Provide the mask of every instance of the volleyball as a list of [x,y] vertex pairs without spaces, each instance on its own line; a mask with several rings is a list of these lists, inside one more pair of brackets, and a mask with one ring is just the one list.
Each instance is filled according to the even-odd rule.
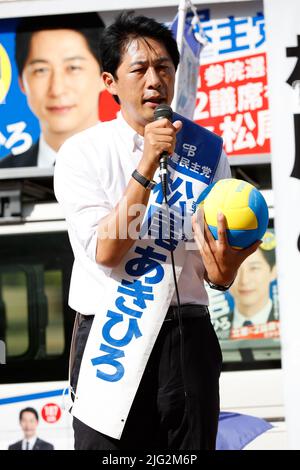
[[263,196],[259,190],[245,180],[233,179],[222,179],[208,186],[201,194],[196,204],[203,206],[206,221],[211,232],[216,240],[218,238],[217,227],[217,217],[219,212],[224,213],[226,220],[226,230],[228,242],[232,247],[240,249],[247,247],[263,237],[267,229],[269,216],[267,204]]

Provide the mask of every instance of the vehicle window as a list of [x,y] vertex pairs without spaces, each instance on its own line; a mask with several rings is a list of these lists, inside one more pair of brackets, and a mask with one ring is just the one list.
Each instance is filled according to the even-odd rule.
[[74,317],[74,313],[68,306],[68,293],[73,257],[67,234],[66,232],[54,232],[50,233],[31,233],[19,235],[0,236],[0,340],[4,340],[6,351],[6,365],[1,367],[0,382],[5,383],[39,381],[61,380],[67,378],[69,349]]
[[64,346],[64,342],[63,311],[62,272],[58,270],[50,270],[44,272],[44,279],[45,293],[47,298],[48,310],[48,320],[46,330],[46,350],[47,354],[59,354],[63,352]]
[[0,275],[0,290],[2,309],[1,315],[2,317],[2,331],[5,330],[6,354],[10,356],[16,356],[24,354],[28,349],[29,345],[28,324],[28,306],[27,285],[26,272],[16,269],[10,269],[7,267],[1,268]]

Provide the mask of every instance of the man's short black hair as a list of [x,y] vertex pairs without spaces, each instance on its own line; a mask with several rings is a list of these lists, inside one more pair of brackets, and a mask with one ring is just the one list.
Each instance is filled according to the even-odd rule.
[[39,419],[38,414],[36,410],[35,409],[31,407],[27,407],[27,408],[22,409],[19,414],[19,421],[23,420],[22,419],[22,417],[23,413],[28,412],[30,412],[34,414],[36,418],[37,422]]
[[104,24],[102,20],[96,12],[89,13],[71,14],[30,17],[21,19],[16,31],[15,52],[15,57],[18,69],[19,76],[21,76],[29,53],[31,37],[32,37],[33,33],[45,30],[65,29],[74,30],[82,34],[86,40],[90,51],[100,65],[99,56],[99,45],[101,40],[101,36],[104,28]]
[[274,248],[270,250],[263,249],[260,247],[259,246],[260,251],[262,254],[265,260],[268,264],[271,270],[275,266],[276,262],[275,252],[275,248]]
[[176,71],[179,61],[179,53],[176,41],[173,37],[171,32],[164,24],[158,23],[155,19],[142,16],[134,16],[134,11],[121,13],[116,19],[113,24],[106,28],[103,34],[100,46],[100,54],[101,70],[110,73],[116,78],[116,72],[121,62],[123,54],[128,43],[133,39],[142,37],[149,38],[159,41],[164,45],[172,60]]

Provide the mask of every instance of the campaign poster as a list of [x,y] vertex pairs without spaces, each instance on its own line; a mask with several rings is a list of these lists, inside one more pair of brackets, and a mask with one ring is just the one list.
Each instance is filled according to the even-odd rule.
[[250,3],[248,13],[243,12],[236,6],[227,7],[226,16],[216,14],[213,9],[199,10],[199,14],[204,32],[209,42],[201,51],[197,97],[194,120],[198,123],[219,135],[223,138],[224,148],[229,158],[236,157],[240,163],[246,162],[250,163],[268,161],[270,152],[270,118],[268,96],[268,91],[265,20],[263,11],[257,11]]
[[39,121],[31,111],[28,106],[25,94],[21,90],[19,84],[17,66],[14,58],[15,54],[15,31],[18,23],[17,19],[0,20],[0,163],[2,158],[10,154],[17,156],[29,150],[33,143],[37,141],[40,132]]
[[264,339],[280,338],[280,328],[279,311],[278,292],[275,251],[276,245],[274,230],[268,229],[263,238],[263,242],[258,249],[243,262],[238,271],[235,281],[229,290],[225,292],[216,291],[207,287],[210,303],[209,310],[210,308],[211,319],[219,340]]
[[110,117],[100,112],[99,106],[112,109],[113,100],[104,97],[99,100],[104,87],[101,77],[98,52],[101,30],[105,25],[96,11],[87,13],[63,15],[46,15],[38,17],[27,17],[0,20],[0,178],[3,174],[2,169],[25,167],[53,168],[58,150],[67,138],[97,123],[99,119],[106,119]]

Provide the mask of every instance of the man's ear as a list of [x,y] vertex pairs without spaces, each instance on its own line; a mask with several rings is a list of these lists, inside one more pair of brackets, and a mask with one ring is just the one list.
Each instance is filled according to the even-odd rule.
[[18,76],[18,81],[19,87],[24,94],[26,94],[24,84],[22,77]]
[[113,95],[117,95],[117,92],[116,81],[112,74],[108,72],[103,72],[102,75],[102,79],[105,87],[109,93]]
[[104,91],[106,88],[103,81],[102,74],[100,77],[100,93]]

